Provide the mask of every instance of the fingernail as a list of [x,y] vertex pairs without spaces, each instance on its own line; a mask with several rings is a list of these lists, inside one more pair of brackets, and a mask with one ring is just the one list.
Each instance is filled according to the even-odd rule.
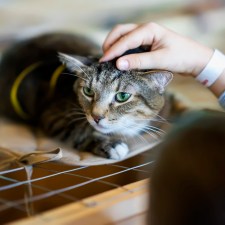
[[127,60],[123,59],[124,60],[119,60],[118,63],[118,68],[121,70],[128,70],[129,68],[129,62]]
[[99,60],[100,63],[104,62],[104,60],[105,62],[104,57],[101,57]]

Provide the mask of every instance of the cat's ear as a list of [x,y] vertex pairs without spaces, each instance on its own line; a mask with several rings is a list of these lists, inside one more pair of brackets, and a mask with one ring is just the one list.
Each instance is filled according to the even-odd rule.
[[173,74],[171,72],[167,71],[162,71],[158,70],[160,71],[150,71],[142,73],[142,75],[151,81],[156,87],[159,91],[160,95],[161,94],[165,91],[165,88],[170,82],[173,78]]
[[82,72],[84,68],[86,68],[92,64],[93,63],[91,59],[88,58],[83,56],[73,55],[66,54],[62,53],[58,53],[58,56],[61,62],[66,65],[67,69],[68,69],[72,72],[76,71],[78,72]]

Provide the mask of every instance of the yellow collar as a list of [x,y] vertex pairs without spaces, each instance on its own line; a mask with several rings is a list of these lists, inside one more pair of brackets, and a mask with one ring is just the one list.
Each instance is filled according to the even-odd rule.
[[[13,108],[17,114],[18,115],[22,118],[26,120],[29,119],[30,116],[23,110],[21,105],[18,99],[18,89],[25,77],[42,64],[42,62],[37,62],[32,64],[26,68],[18,75],[13,84],[11,89],[10,96],[10,100],[13,107]],[[49,90],[48,97],[51,97],[53,94],[54,93],[58,78],[65,68],[65,66],[63,65],[59,65],[54,71],[51,77],[49,84]]]

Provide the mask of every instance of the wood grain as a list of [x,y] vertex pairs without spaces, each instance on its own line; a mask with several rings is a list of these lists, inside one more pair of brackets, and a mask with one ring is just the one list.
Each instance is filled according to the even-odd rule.
[[51,225],[74,224],[85,225],[89,224],[98,225],[115,224],[120,221],[126,220],[144,213],[147,209],[148,195],[148,178],[122,187],[114,189],[80,201],[52,210],[46,212],[33,217],[10,223],[12,225],[35,225],[46,224]]

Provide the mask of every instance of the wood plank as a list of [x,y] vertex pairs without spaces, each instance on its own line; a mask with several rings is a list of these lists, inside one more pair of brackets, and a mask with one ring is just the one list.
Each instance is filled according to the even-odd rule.
[[127,219],[139,214],[146,212],[148,205],[148,185],[149,179],[144,180],[140,181],[123,186],[123,187],[114,189],[85,199],[78,202],[72,203],[37,215],[33,217],[10,223],[8,224],[15,225],[35,225],[46,224],[51,225],[74,224],[85,225],[90,224],[103,225],[114,224],[119,221]]
[[132,217],[127,218],[123,220],[112,224],[107,224],[110,225],[146,225],[147,217],[147,212],[144,212],[144,213],[132,216]]

